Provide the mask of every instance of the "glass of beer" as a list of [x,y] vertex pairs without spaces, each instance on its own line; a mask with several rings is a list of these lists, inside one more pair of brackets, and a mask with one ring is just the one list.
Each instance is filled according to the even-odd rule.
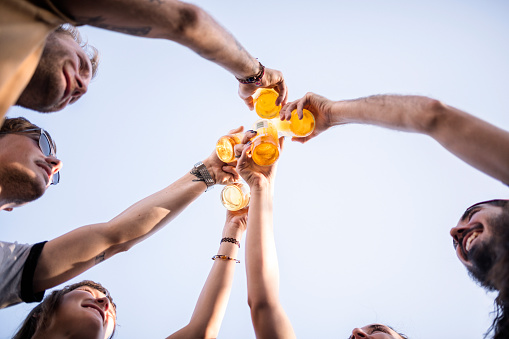
[[290,137],[305,137],[311,134],[314,130],[315,126],[315,121],[314,116],[308,109],[303,109],[303,119],[300,121],[296,110],[293,110],[291,116],[290,120],[286,120],[282,121],[278,118],[271,119],[276,128],[281,136]]
[[220,160],[226,163],[235,161],[234,146],[241,143],[244,133],[236,133],[232,134],[223,136],[217,141],[216,146],[216,153]]
[[252,154],[252,159],[257,165],[264,166],[272,165],[279,158],[279,147],[278,132],[274,125],[269,120],[263,119],[256,122],[253,128],[258,133],[252,140],[253,145]]
[[236,182],[225,186],[221,192],[221,201],[224,207],[231,211],[237,211],[244,208],[248,206],[250,201],[250,190],[248,185],[244,183]]
[[263,89],[258,89],[255,93],[253,97],[254,101],[254,105],[256,113],[263,119],[270,119],[276,117],[281,109],[281,105],[276,105],[276,100],[279,94],[273,89],[261,88]]

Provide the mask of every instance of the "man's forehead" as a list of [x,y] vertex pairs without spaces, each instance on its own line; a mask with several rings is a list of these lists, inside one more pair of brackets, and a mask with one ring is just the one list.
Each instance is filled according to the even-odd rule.
[[466,220],[473,211],[476,210],[485,208],[489,206],[498,207],[502,208],[502,206],[507,201],[499,199],[494,199],[492,200],[491,200],[479,202],[467,208],[460,219],[462,221]]

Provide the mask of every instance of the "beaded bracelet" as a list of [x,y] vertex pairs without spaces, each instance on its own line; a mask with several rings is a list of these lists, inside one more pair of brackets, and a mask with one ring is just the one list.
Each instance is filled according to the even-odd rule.
[[235,238],[226,237],[221,239],[220,243],[227,242],[235,244],[240,248],[240,242],[235,239]]
[[230,257],[225,255],[216,255],[212,257],[212,260],[220,259],[223,260],[232,260],[236,262],[236,263],[240,263],[240,260],[233,258]]
[[256,86],[260,86],[261,85],[261,81],[264,75],[265,71],[265,67],[258,61],[261,69],[258,73],[252,76],[248,77],[244,79],[237,78],[238,81],[242,84],[253,84],[253,82]]

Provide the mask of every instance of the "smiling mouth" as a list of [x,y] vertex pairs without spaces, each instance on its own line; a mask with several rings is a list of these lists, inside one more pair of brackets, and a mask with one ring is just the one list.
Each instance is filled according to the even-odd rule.
[[470,251],[472,247],[472,242],[483,232],[480,230],[475,230],[467,234],[467,235],[463,240],[463,246],[464,250],[466,253],[470,252]]

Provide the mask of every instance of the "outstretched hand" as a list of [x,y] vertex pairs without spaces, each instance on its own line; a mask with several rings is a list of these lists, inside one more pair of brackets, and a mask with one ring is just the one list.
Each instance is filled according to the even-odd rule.
[[272,88],[277,91],[279,95],[276,101],[276,105],[284,105],[287,103],[288,95],[288,89],[286,85],[285,81],[281,72],[273,69],[265,68],[265,72],[262,78],[261,85],[251,84],[239,84],[239,95],[245,102],[248,106],[250,110],[254,109],[253,97],[251,96],[260,88]]
[[296,110],[300,120],[303,116],[303,110],[304,108],[308,110],[314,115],[315,121],[315,129],[308,137],[292,137],[292,141],[296,141],[302,143],[304,143],[317,136],[332,126],[332,102],[326,98],[310,92],[308,92],[305,96],[300,99],[294,101],[287,104],[281,109],[280,114],[281,120],[290,120],[292,111]]
[[[277,162],[269,166],[260,166],[255,163],[252,158],[252,153],[253,144],[248,140],[255,135],[246,133],[243,143],[235,146],[235,152],[238,157],[237,166],[236,168],[238,173],[246,182],[251,188],[265,185],[274,181],[276,172]],[[283,146],[284,137],[279,138],[280,149],[282,150]]]

